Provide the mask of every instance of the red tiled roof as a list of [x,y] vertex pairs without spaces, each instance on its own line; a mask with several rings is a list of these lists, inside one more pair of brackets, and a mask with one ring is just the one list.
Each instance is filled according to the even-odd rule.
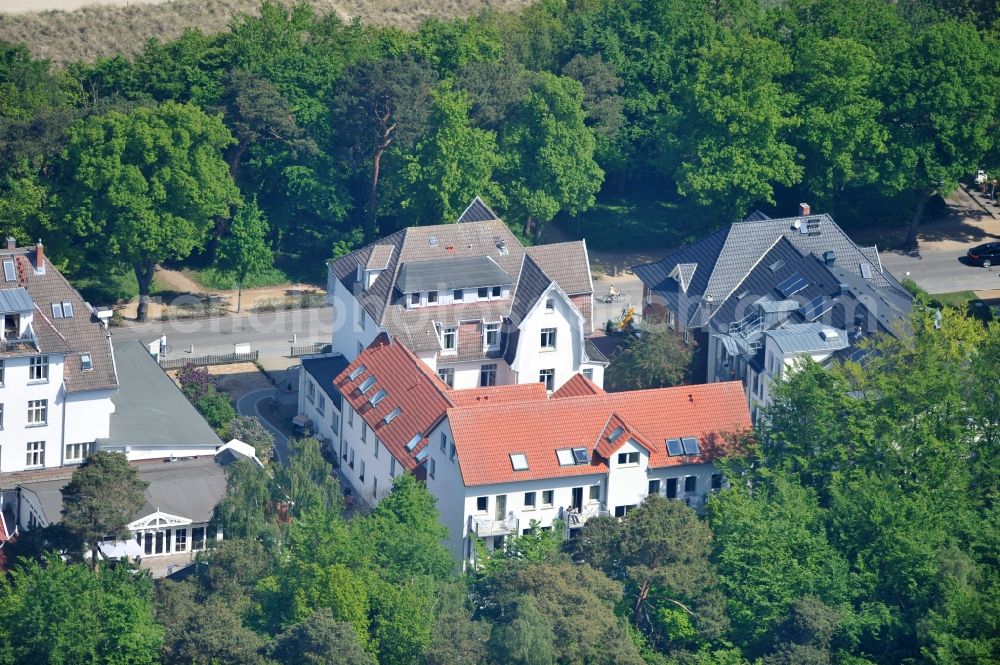
[[[459,463],[465,485],[469,486],[607,472],[607,463],[600,450],[591,455],[589,464],[560,466],[556,454],[557,449],[580,447],[593,451],[598,439],[604,433],[612,414],[628,424],[631,433],[651,448],[650,466],[655,468],[708,461],[726,451],[723,433],[751,429],[751,420],[742,384],[737,381],[651,390],[610,393],[537,401],[448,409],[448,419],[457,448]],[[666,450],[667,438],[698,437],[702,456],[669,457]],[[514,471],[509,458],[510,453],[525,453],[529,467],[526,471]]]
[[[411,450],[406,450],[406,444],[417,434],[425,435],[453,404],[448,395],[449,389],[434,373],[401,342],[391,341],[384,332],[333,380],[334,385],[364,420],[377,438],[381,441],[394,457],[413,471],[420,465],[414,456],[425,445],[423,441]],[[375,383],[362,395],[359,388],[369,377],[375,377]],[[376,405],[372,406],[370,401],[382,389],[388,394]],[[401,412],[387,423],[384,418],[398,408]],[[351,373],[362,365],[364,369],[351,380]]]
[[516,384],[457,390],[450,391],[449,396],[454,404],[459,407],[478,405],[485,405],[504,404],[529,401],[544,401],[548,398],[543,384],[539,382],[523,384]]
[[642,446],[648,451],[652,452],[656,446],[626,423],[617,413],[613,413],[609,419],[607,424],[598,439],[593,449],[595,453],[606,459],[610,460],[611,456],[627,442],[631,439]]
[[601,394],[605,394],[604,390],[588,379],[581,374],[575,374],[571,378],[552,394],[552,398],[562,398]]

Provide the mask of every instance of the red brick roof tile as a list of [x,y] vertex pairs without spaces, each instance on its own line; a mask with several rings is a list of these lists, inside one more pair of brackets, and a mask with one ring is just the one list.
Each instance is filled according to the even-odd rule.
[[552,394],[552,398],[560,398],[584,396],[588,395],[605,394],[604,390],[593,382],[585,377],[581,374],[575,374],[571,378]]
[[[651,448],[650,466],[654,468],[709,461],[725,452],[724,433],[751,429],[751,418],[742,385],[739,381],[672,388],[591,395],[548,400],[483,406],[449,408],[448,418],[457,449],[460,468],[466,486],[599,473],[607,471],[606,460],[600,455],[592,455],[588,464],[560,466],[556,454],[557,449],[583,447],[591,452],[613,414],[629,425],[634,436],[641,436]],[[666,450],[666,439],[697,436],[702,452],[700,456],[669,457]],[[529,470],[514,472],[508,456],[512,453],[525,453]]]
[[[381,441],[394,457],[413,471],[420,465],[415,456],[425,444],[421,442],[410,451],[406,447],[416,434],[424,435],[443,417],[447,409],[453,405],[448,396],[449,389],[434,373],[401,342],[391,340],[383,333],[333,380],[334,385],[364,420],[377,438]],[[359,387],[370,377],[376,378],[374,384],[362,394]],[[369,402],[381,389],[386,391],[385,397],[374,406]],[[387,423],[384,419],[398,408],[400,412]],[[351,378],[352,373],[363,365],[364,369]]]
[[516,384],[457,390],[452,391],[448,394],[455,406],[492,405],[531,401],[545,401],[548,397],[543,383],[537,382],[536,383]]

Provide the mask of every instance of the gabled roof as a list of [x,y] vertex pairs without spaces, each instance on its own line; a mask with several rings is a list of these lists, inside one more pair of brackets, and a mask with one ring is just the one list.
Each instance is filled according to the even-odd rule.
[[[24,289],[34,304],[32,326],[41,353],[54,353],[65,354],[64,379],[67,394],[98,390],[116,390],[118,385],[111,349],[110,336],[72,285],[45,259],[44,272],[35,272],[36,247],[0,249],[0,260],[14,260],[17,278],[15,282],[0,282],[0,288]],[[72,317],[53,318],[52,303],[71,303]],[[91,369],[84,370],[80,355],[85,353],[91,356]]]
[[[887,294],[906,294],[905,290],[893,276],[882,269],[880,262],[873,261],[871,249],[863,250],[851,240],[828,214],[772,219],[749,219],[731,225],[659,261],[633,268],[646,285],[682,313],[690,327],[699,327],[718,314],[713,310],[698,306],[701,296],[710,296],[716,304],[727,299],[778,241],[784,238],[802,252],[821,258],[826,252],[834,251],[838,264],[861,276],[861,262],[874,262],[870,281],[874,289]],[[688,290],[686,307],[666,278],[679,263],[699,263],[699,268]]]
[[[751,420],[743,387],[740,382],[725,382],[663,389],[610,393],[520,403],[450,408],[447,415],[458,453],[458,461],[465,486],[487,485],[533,479],[555,478],[608,472],[607,462],[602,456],[592,456],[586,464],[560,465],[556,451],[576,447],[592,448],[605,430],[612,415],[627,423],[634,438],[639,435],[650,447],[650,466],[656,468],[711,460],[726,450],[723,433],[751,428]],[[702,452],[700,456],[671,457],[667,454],[666,439],[696,436]],[[524,453],[528,462],[528,470],[514,472],[509,461],[510,453]]]
[[[419,465],[416,455],[424,445],[423,437],[444,415],[453,404],[447,386],[418,358],[400,341],[391,341],[384,332],[333,380],[336,388],[394,457],[413,472]],[[407,445],[417,435],[421,436],[421,442],[407,450]],[[372,398],[384,390],[385,394],[377,404],[371,405]],[[360,388],[364,385],[369,387],[362,393]]]
[[556,399],[570,397],[604,394],[604,390],[593,382],[585,377],[581,374],[575,374],[550,396]]
[[[467,219],[485,215],[466,215],[461,223],[407,228],[330,262],[330,271],[357,300],[375,322],[416,352],[435,351],[439,349],[433,321],[449,325],[472,320],[499,321],[510,317],[516,324],[545,287],[554,280],[568,293],[592,293],[586,248],[583,242],[560,243],[549,249],[545,246],[533,247],[529,253],[503,223],[490,210],[488,219]],[[441,289],[454,288],[448,285],[466,262],[482,262],[486,258],[496,265],[506,278],[486,280],[497,284],[475,284],[470,286],[492,286],[510,283],[513,295],[509,299],[406,309],[404,287],[412,290],[409,280],[414,271],[428,270],[421,278],[422,287],[432,284]],[[371,264],[378,264],[383,255],[388,257],[385,267],[369,287],[365,288],[363,271]],[[468,212],[480,209],[474,202]],[[565,287],[559,280],[567,280]]]
[[475,198],[460,216],[457,222],[461,223],[494,220],[499,218],[482,200],[478,195]]
[[617,413],[612,413],[604,429],[593,447],[594,453],[610,461],[613,454],[630,441],[634,442],[652,453],[655,446],[633,428]]
[[382,270],[386,268],[395,250],[395,246],[391,244],[375,244],[372,248],[365,265],[365,270]]
[[493,258],[488,256],[471,256],[463,257],[405,263],[400,269],[397,277],[396,288],[404,294],[438,290],[446,290],[486,286],[510,286],[513,282],[511,276],[499,266]]

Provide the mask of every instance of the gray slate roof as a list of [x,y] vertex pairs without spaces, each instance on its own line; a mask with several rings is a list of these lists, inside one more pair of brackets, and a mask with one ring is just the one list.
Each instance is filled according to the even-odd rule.
[[314,378],[324,392],[329,398],[338,411],[342,411],[342,398],[340,392],[333,386],[333,380],[348,366],[349,361],[341,355],[302,359],[301,364],[304,371]]
[[222,441],[201,415],[195,409],[172,380],[168,377],[138,339],[114,344],[114,354],[122,388],[111,397],[116,409],[110,420],[110,436],[100,444],[114,446],[154,446],[166,445],[177,448],[188,446],[222,445]]
[[484,221],[495,220],[500,218],[477,196],[461,215],[457,221],[458,223]]
[[[509,318],[517,324],[533,303],[532,294],[538,294],[554,279],[549,270],[570,282],[567,293],[591,293],[588,268],[569,268],[570,265],[587,266],[587,252],[583,242],[559,243],[553,250],[525,249],[505,224],[494,217],[488,220],[407,228],[330,262],[329,269],[347,290],[353,293],[369,315],[394,338],[398,338],[415,352],[437,351],[439,347],[435,324],[456,325],[462,321],[502,321]],[[512,298],[508,299],[410,309],[405,308],[405,298],[398,282],[403,266],[430,261],[438,262],[441,271],[435,279],[445,280],[455,261],[471,257],[488,257],[511,278]],[[366,266],[376,247],[385,245],[395,246],[387,266],[367,290],[358,280],[358,266]],[[479,208],[474,203],[467,212]]]
[[[846,330],[838,330],[818,322],[797,324],[774,330],[764,332],[764,336],[771,338],[784,354],[819,352],[826,351],[836,351],[850,346]],[[835,331],[837,336],[828,338],[823,335],[823,331]]]
[[[687,295],[710,296],[717,303],[727,299],[780,238],[785,238],[801,251],[822,258],[827,251],[835,251],[837,264],[861,276],[861,262],[873,262],[872,282],[874,288],[890,295],[907,294],[902,285],[877,262],[877,250],[859,248],[827,214],[775,219],[751,219],[733,224],[659,261],[633,268],[647,286],[655,292],[670,291],[669,274],[679,263],[697,263],[698,267]],[[691,310],[687,325],[694,327],[703,326],[716,310],[698,307]],[[811,233],[802,232],[811,228],[816,229]]]
[[[36,249],[32,247],[11,249],[0,249],[0,261],[13,258],[17,272],[16,286],[12,283],[2,283],[8,287],[22,287],[28,292],[35,307],[32,319],[32,325],[41,353],[66,354],[64,381],[67,394],[99,390],[115,390],[118,386],[108,333],[73,286],[45,259],[45,273],[35,274]],[[72,302],[73,317],[53,319],[51,304],[55,303]],[[93,369],[84,371],[79,357],[80,353],[90,353]]]
[[404,294],[440,290],[447,290],[477,287],[508,286],[513,283],[511,276],[506,272],[489,256],[472,256],[452,259],[439,259],[427,261],[405,263],[400,268],[395,287]]
[[[225,495],[226,489],[225,469],[215,462],[213,457],[200,457],[191,459],[168,462],[161,461],[133,463],[140,479],[150,483],[144,493],[145,503],[132,521],[160,511],[177,516],[188,518],[195,522],[206,522],[211,518],[214,508]],[[60,479],[20,483],[21,490],[35,495],[47,521],[51,524],[61,521],[62,499],[61,490],[70,482],[70,476]]]

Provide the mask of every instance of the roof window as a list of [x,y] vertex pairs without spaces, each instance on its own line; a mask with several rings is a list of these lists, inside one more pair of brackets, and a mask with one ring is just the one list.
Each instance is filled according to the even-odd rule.
[[402,413],[402,409],[400,407],[396,407],[383,418],[383,423],[388,424]]
[[73,304],[67,301],[62,303],[62,307],[63,313],[64,318],[73,318],[74,314],[73,308]]
[[608,439],[608,443],[614,443],[624,432],[624,428],[620,427],[615,427],[615,430],[609,435]]
[[684,454],[689,455],[699,455],[701,452],[696,437],[686,437],[682,439]]
[[572,451],[569,449],[557,449],[556,452],[557,458],[560,466],[568,466],[574,464],[574,457]]
[[405,446],[408,451],[412,451],[419,443],[423,438],[421,434],[417,432],[410,440]]
[[364,394],[374,386],[376,382],[376,377],[372,376],[367,377],[359,387],[360,394]]
[[513,470],[520,471],[528,470],[529,466],[525,454],[521,453],[512,453],[510,456]]
[[353,381],[359,376],[366,371],[366,365],[362,364],[351,371],[348,378]]
[[3,260],[3,265],[4,275],[5,281],[10,282],[15,281],[16,277],[16,273],[13,259]]
[[62,303],[56,302],[51,304],[52,314],[53,318],[56,319],[63,318],[63,314]]
[[85,352],[80,354],[81,366],[82,371],[89,371],[93,369],[93,365],[92,358],[91,354]]
[[684,454],[681,439],[677,438],[673,438],[666,441],[668,456],[679,456]]
[[[370,401],[370,405],[373,407],[377,406],[387,395],[387,391],[383,389],[379,389],[373,396]],[[373,380],[375,378],[369,377]]]
[[584,464],[589,463],[589,456],[586,448],[579,447],[581,448],[573,448],[572,453],[574,460],[575,464]]

